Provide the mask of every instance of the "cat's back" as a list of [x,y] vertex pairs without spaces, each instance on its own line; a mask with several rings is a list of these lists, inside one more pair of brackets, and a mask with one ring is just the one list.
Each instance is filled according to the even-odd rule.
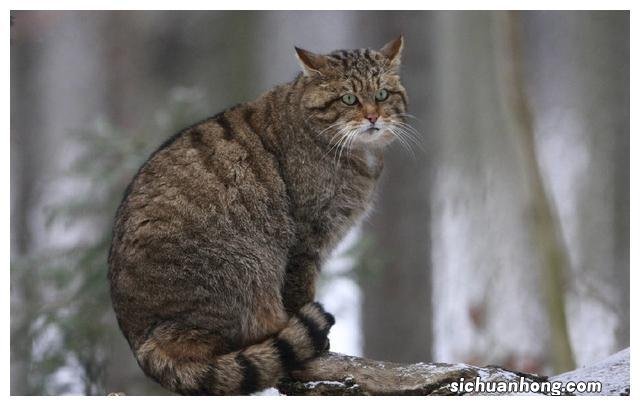
[[130,250],[151,240],[164,239],[188,238],[209,243],[234,236],[247,235],[261,235],[286,241],[290,238],[287,225],[289,209],[286,188],[279,172],[277,159],[265,146],[254,105],[246,104],[225,111],[185,129],[164,143],[147,161],[140,169],[128,188],[117,214],[114,235],[114,244]]

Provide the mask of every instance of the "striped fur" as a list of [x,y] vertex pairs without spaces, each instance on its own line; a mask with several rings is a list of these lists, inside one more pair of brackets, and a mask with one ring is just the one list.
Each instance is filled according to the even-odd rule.
[[[401,37],[379,50],[342,50],[324,56],[296,49],[304,71],[290,83],[276,87],[252,102],[236,105],[176,134],[160,146],[141,167],[127,189],[116,215],[109,261],[111,295],[118,322],[144,372],[167,388],[182,394],[243,394],[275,385],[279,379],[328,348],[327,335],[334,319],[314,302],[316,278],[323,263],[339,241],[370,209],[382,167],[382,148],[407,129],[403,121],[407,98],[399,77],[400,55],[403,43]],[[343,100],[345,93],[353,94],[359,102],[347,105]],[[389,97],[380,101],[374,97],[383,88]]]
[[[183,328],[173,323],[167,323],[155,328],[136,352],[137,360],[144,371],[166,388],[181,394],[220,395],[249,394],[263,388],[274,386],[294,368],[299,368],[308,360],[327,350],[328,345],[327,334],[336,320],[317,303],[310,303],[303,307],[298,313],[290,319],[286,327],[275,336],[241,350],[219,355],[209,352],[203,352],[199,344],[191,342],[190,337],[197,333]],[[180,350],[176,349],[176,343],[180,343]]]

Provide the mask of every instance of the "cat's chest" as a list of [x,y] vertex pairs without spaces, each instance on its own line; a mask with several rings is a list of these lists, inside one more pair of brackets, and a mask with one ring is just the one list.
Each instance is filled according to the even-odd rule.
[[306,223],[320,225],[320,230],[324,230],[328,233],[335,232],[335,228],[344,228],[349,226],[359,218],[371,205],[376,184],[381,167],[380,157],[371,154],[371,156],[364,156],[358,162],[344,162],[339,166],[329,167],[318,166],[305,167],[302,161],[296,179],[301,187],[297,187],[295,199],[297,208],[298,219]]

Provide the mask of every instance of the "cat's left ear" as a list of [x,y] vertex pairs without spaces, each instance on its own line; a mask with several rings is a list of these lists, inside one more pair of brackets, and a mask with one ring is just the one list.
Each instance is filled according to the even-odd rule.
[[391,62],[391,66],[398,70],[401,62],[401,56],[404,45],[403,35],[400,35],[399,37],[389,42],[383,46],[379,51]]
[[321,55],[296,47],[295,48],[296,54],[305,76],[309,76],[313,74],[318,74],[322,75],[321,71],[327,64],[327,59],[325,56]]

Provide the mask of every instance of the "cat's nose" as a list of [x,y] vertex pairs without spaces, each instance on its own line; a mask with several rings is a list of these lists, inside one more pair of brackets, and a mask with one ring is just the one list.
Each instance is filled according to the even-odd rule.
[[371,124],[375,124],[379,116],[377,113],[368,113],[370,114],[366,114],[366,118]]

